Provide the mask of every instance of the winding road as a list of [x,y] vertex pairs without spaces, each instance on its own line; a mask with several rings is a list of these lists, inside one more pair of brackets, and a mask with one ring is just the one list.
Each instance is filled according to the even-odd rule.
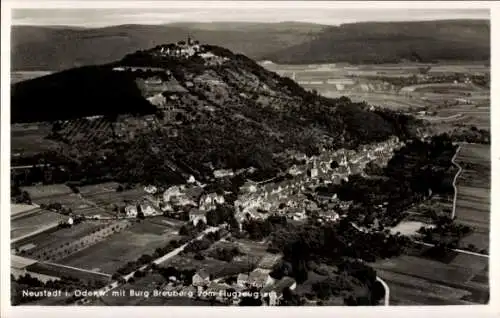
[[453,219],[455,218],[456,206],[458,191],[456,184],[456,182],[463,169],[462,168],[459,164],[455,162],[457,156],[459,153],[462,146],[463,145],[459,145],[459,146],[456,151],[456,152],[451,161],[455,166],[459,169],[455,176],[453,181],[454,195],[452,211],[451,218]]
[[376,280],[381,283],[384,288],[385,291],[384,296],[384,306],[389,306],[390,295],[390,291],[389,287],[386,282],[379,277],[377,275]]

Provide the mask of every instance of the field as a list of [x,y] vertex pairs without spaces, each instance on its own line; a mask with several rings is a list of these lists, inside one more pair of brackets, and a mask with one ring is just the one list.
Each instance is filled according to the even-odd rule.
[[[62,204],[66,208],[70,208],[74,214],[79,215],[89,216],[98,215],[105,216],[109,217],[114,215],[114,212],[110,210],[105,210],[104,208],[100,207],[94,202],[86,199],[80,195],[73,193],[68,194],[55,195],[34,199],[37,204],[45,204],[58,203]],[[51,187],[49,186],[43,186],[46,187]]]
[[125,190],[121,192],[112,191],[94,192],[90,192],[86,194],[81,194],[84,198],[89,200],[100,206],[105,206],[113,204],[122,204],[129,201],[134,202],[142,198],[146,194],[142,188],[137,188],[135,189]]
[[66,219],[66,217],[54,212],[38,209],[36,211],[26,216],[19,217],[11,221],[11,239],[18,239],[24,236],[41,229],[45,228],[49,228],[57,225],[61,221]]
[[51,131],[51,124],[34,123],[32,124],[11,124],[11,155],[13,159],[22,155],[27,157],[56,147],[56,143],[43,137],[47,136]]
[[32,201],[38,203],[38,199],[48,199],[56,196],[60,196],[72,194],[73,192],[69,187],[63,184],[55,184],[51,185],[40,185],[34,186],[22,187],[21,190],[28,192]]
[[473,244],[480,250],[489,250],[490,214],[490,187],[491,179],[490,175],[491,169],[491,164],[490,147],[486,145],[464,144],[460,150],[456,160],[461,165],[463,170],[457,181],[457,187],[458,191],[456,209],[456,217],[458,222],[474,227],[474,233],[461,241],[464,245]]
[[11,74],[11,84],[27,80],[32,79],[43,76],[48,75],[52,73],[51,71],[12,71]]
[[[54,229],[28,238],[20,241],[13,245],[14,248],[21,248],[27,245],[35,247],[37,251],[47,248],[56,248],[68,242],[71,242],[90,234],[95,230],[105,225],[105,223],[100,221],[89,221],[74,225],[70,228]],[[62,218],[62,216],[53,212],[48,213],[53,213]],[[41,216],[45,218],[45,215]],[[17,221],[16,219],[13,223]]]
[[37,206],[28,204],[11,204],[11,216],[14,217],[19,217],[17,216],[28,214],[37,210]]
[[[489,92],[475,85],[447,83],[417,85],[401,88],[380,80],[376,77],[397,78],[403,78],[418,75],[421,68],[426,68],[427,64],[410,63],[404,64],[362,65],[353,66],[342,64],[308,65],[284,65],[269,63],[264,63],[262,66],[283,76],[292,78],[305,88],[310,90],[314,90],[327,97],[335,98],[346,96],[357,102],[365,101],[371,105],[400,110],[416,109],[435,106],[436,104],[466,96],[475,105],[483,103],[489,105]],[[489,68],[483,64],[477,63],[458,63],[456,64],[442,64],[432,65],[428,74],[441,75],[451,75],[456,73],[469,74],[480,74],[489,73]],[[485,127],[486,121],[478,120],[477,127]],[[489,108],[480,111],[489,114]],[[450,109],[456,113],[457,109]],[[477,117],[474,112],[473,118]]]
[[83,196],[87,196],[94,195],[100,193],[115,192],[119,185],[119,183],[113,182],[106,182],[108,183],[103,183],[99,184],[82,186],[77,189],[79,189],[79,193]]
[[261,258],[263,256],[267,253],[266,249],[268,248],[268,244],[266,243],[255,242],[250,240],[244,239],[238,239],[234,241],[239,244],[238,245],[240,250],[243,254],[251,255],[257,258]]
[[483,304],[488,302],[489,296],[488,275],[487,271],[488,263],[488,258],[481,257],[464,254],[458,254],[452,258],[450,262],[446,263],[425,258],[417,255],[413,256],[407,255],[388,260],[382,260],[372,264],[378,274],[388,285],[390,289],[390,305],[434,305]]
[[58,277],[67,276],[77,278],[85,282],[93,282],[97,281],[102,282],[106,282],[110,281],[111,277],[103,274],[89,272],[80,270],[73,268],[66,267],[55,264],[44,263],[38,262],[38,263],[28,266],[26,270],[46,275]]
[[113,235],[103,241],[61,260],[61,264],[113,274],[119,268],[129,261],[134,261],[144,254],[152,254],[156,248],[165,246],[170,240],[179,239],[178,232],[178,228],[156,224],[146,220],[139,223],[135,223],[129,228]]
[[[390,303],[396,305],[424,305],[483,304],[489,302],[489,258],[457,252],[451,253],[444,259],[439,261],[426,257],[425,248],[421,250],[410,251],[410,255],[402,256],[394,259],[378,261],[373,265],[379,275],[389,285],[391,292]],[[487,253],[489,247],[490,183],[490,147],[486,145],[464,144],[457,155],[456,161],[464,169],[457,180],[457,194],[456,221],[474,227],[473,233],[462,240],[460,245],[467,246],[472,243],[482,253]]]

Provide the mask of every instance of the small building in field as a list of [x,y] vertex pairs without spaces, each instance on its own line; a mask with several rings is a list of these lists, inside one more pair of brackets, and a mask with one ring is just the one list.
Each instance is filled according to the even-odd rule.
[[195,208],[194,208],[189,211],[189,219],[193,224],[195,226],[201,221],[203,221],[206,225],[207,221],[207,220],[205,212]]
[[249,275],[244,273],[239,273],[237,277],[237,282],[236,282],[238,286],[246,286],[249,282]]
[[270,285],[274,283],[274,279],[270,277],[269,272],[270,274],[270,270],[268,270],[257,268],[249,274],[249,285],[253,287],[260,288]]
[[192,278],[192,286],[197,287],[198,291],[200,291],[210,283],[210,276],[208,272],[204,269],[201,269],[194,274]]
[[286,276],[271,285],[269,285],[261,289],[261,294],[266,298],[267,296],[267,304],[270,306],[278,306],[283,297],[283,291],[287,288],[293,291],[297,286],[296,280],[291,277]]
[[136,217],[138,213],[137,208],[135,205],[129,205],[125,207],[125,212],[128,217]]
[[191,174],[187,181],[187,183],[192,184],[196,183],[196,180],[194,176],[192,175]]
[[155,214],[156,212],[156,211],[151,205],[147,203],[144,203],[140,205],[141,211],[144,215],[145,216],[150,216]]
[[218,169],[220,170],[215,170],[213,173],[215,178],[221,178],[230,177],[234,176],[234,174],[233,170],[229,169]]
[[157,192],[157,188],[156,187],[152,185],[149,185],[144,188],[144,191],[149,194],[155,194]]

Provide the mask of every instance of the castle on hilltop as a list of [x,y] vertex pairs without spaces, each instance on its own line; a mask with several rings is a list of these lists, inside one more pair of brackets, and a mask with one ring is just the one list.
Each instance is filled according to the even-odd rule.
[[187,41],[183,40],[179,41],[173,46],[165,46],[161,47],[161,54],[165,56],[182,57],[187,58],[192,56],[200,52],[200,46],[199,41],[192,39],[188,34]]

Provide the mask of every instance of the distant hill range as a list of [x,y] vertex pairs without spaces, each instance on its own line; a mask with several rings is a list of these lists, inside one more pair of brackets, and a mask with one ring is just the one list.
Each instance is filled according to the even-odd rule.
[[298,22],[264,23],[227,22],[223,23],[177,23],[165,25],[123,25],[100,28],[51,27],[33,26],[12,26],[12,70],[45,70],[56,71],[81,66],[107,63],[118,60],[123,56],[145,47],[152,47],[161,43],[175,42],[184,38],[189,34],[203,43],[209,43],[225,47],[237,53],[242,53],[255,60],[271,60],[278,63],[312,63],[335,62],[366,63],[398,62],[407,60],[429,62],[437,60],[488,60],[490,56],[490,25],[488,20],[445,20],[441,21],[409,22],[377,22],[345,24],[337,27]]
[[258,59],[263,55],[311,40],[327,26],[313,24],[292,22],[276,23],[229,23],[180,23],[164,25],[123,25],[100,28],[89,28],[26,26],[12,26],[12,43],[11,58],[13,70],[40,70],[56,71],[80,66],[100,64],[111,62],[121,59],[125,55],[147,47],[153,47],[159,44],[174,42],[185,39],[189,35],[205,43],[223,46],[237,53],[242,53],[254,59]]
[[412,22],[375,22],[346,24],[336,27],[330,27],[315,35],[313,40],[299,44],[265,55],[264,58],[275,62],[296,64],[307,63],[346,62],[355,64],[370,63],[395,63],[403,61],[430,62],[446,60],[451,61],[484,61],[490,59],[490,23],[486,20],[444,20],[440,21]]

